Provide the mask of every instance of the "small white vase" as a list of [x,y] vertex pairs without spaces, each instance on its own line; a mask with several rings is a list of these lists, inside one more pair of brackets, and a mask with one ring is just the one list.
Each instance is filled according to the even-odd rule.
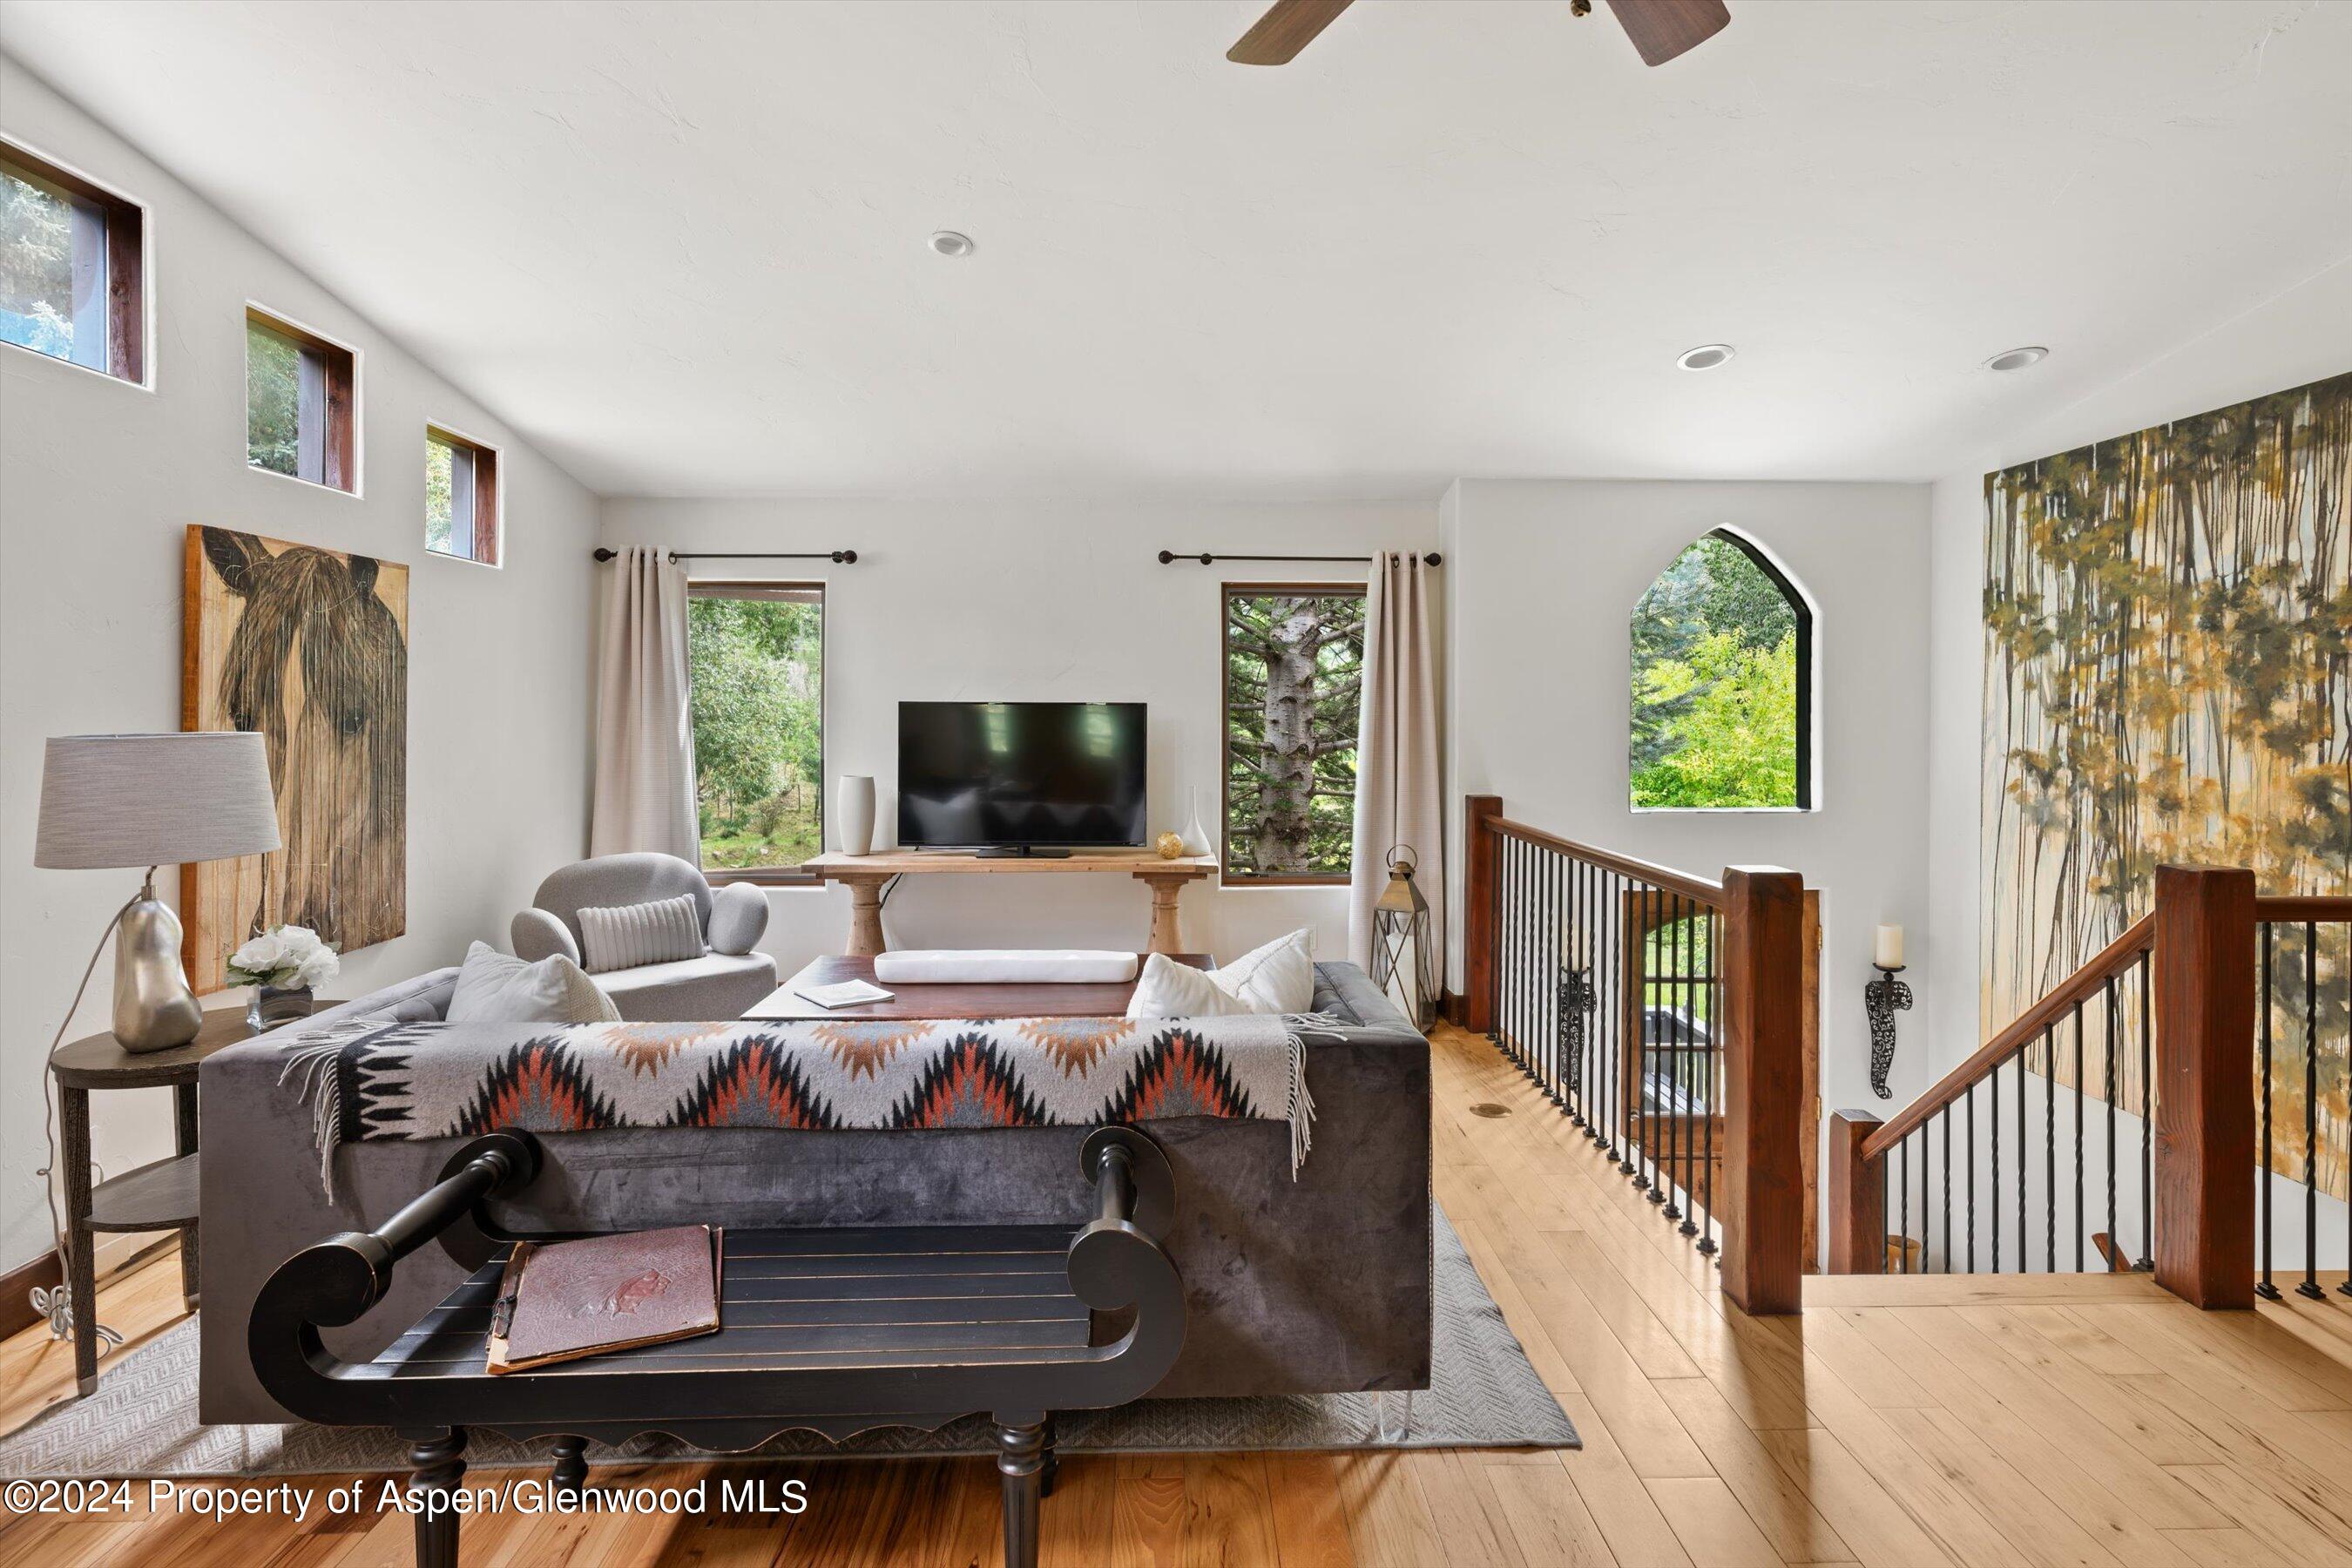
[[842,775],[837,784],[838,835],[841,853],[855,857],[866,855],[871,852],[876,812],[876,795],[873,777],[866,775]]
[[1191,793],[1192,814],[1190,823],[1181,835],[1184,851],[1189,856],[1200,857],[1213,855],[1214,849],[1202,816],[1200,790],[1196,787]]

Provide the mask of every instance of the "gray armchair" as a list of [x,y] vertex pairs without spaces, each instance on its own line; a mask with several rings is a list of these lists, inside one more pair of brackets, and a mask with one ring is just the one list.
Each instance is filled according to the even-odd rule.
[[696,900],[707,949],[698,958],[593,973],[594,980],[609,994],[625,1019],[642,1021],[732,1020],[777,987],[777,968],[769,955],[753,951],[770,918],[766,895],[756,886],[736,882],[714,889],[699,868],[681,858],[658,853],[633,853],[591,858],[559,869],[540,884],[531,907],[514,916],[510,933],[516,955],[532,962],[558,953],[583,962],[580,909],[629,905],[689,895]]

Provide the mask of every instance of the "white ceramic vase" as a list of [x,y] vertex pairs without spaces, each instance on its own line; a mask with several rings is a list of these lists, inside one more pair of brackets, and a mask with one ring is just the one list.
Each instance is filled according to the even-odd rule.
[[1202,816],[1200,790],[1196,787],[1191,793],[1192,814],[1190,823],[1181,835],[1184,851],[1189,856],[1200,857],[1214,854],[1214,849]]
[[842,775],[837,785],[838,836],[841,853],[851,856],[864,856],[871,852],[875,823],[876,801],[874,780],[870,775]]

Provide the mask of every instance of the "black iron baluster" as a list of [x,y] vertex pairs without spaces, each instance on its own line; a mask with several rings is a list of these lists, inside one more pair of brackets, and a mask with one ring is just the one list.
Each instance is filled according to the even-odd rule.
[[2079,1273],[2084,1270],[2084,1125],[2085,1052],[2084,1006],[2079,999],[2073,1006],[2074,1043],[2074,1271]]
[[1676,1070],[1680,1050],[1682,1016],[1676,1005],[1678,979],[1682,963],[1679,913],[1681,900],[1677,895],[1666,900],[1668,924],[1664,934],[1665,955],[1662,962],[1664,1000],[1661,1052],[1665,1069],[1664,1089],[1653,1091],[1660,1098],[1664,1119],[1663,1170],[1653,1190],[1654,1199],[1661,1204],[1664,1217],[1673,1221],[1680,1213],[1675,1202],[1681,1114],[1676,1091]]
[[1496,966],[1493,996],[1494,1005],[1486,1036],[1489,1042],[1501,1049],[1502,1012],[1501,1008],[1502,984],[1501,961],[1505,934],[1504,916],[1506,908],[1502,852],[1507,842],[1489,818],[1478,827],[1477,832],[1493,835],[1496,839],[1496,869],[1491,898],[1492,930],[1495,933]]
[[1625,942],[1643,941],[1628,930],[1628,923],[1639,930],[1639,920],[1629,920],[1639,896],[1630,877],[1620,876],[1616,899],[1616,938],[1612,938],[1612,970],[1618,986],[1618,1004],[1608,1011],[1616,1023],[1616,1068],[1609,1076],[1609,1117],[1618,1158],[1618,1173],[1632,1178],[1638,1172],[1633,1152],[1633,1120],[1635,1109],[1625,1095],[1625,1072],[1635,1066],[1642,1047],[1636,1039],[1625,1039],[1625,1031],[1637,1015],[1637,1005],[1627,991],[1639,992],[1639,957],[1633,958],[1633,973],[1628,973]]
[[2102,1078],[2107,1086],[2107,1268],[2115,1268],[2116,1258],[2124,1257],[2124,1237],[2115,1223],[2115,1031],[2124,1028],[2124,993],[2115,985],[2115,975],[2107,975],[2107,1063]]
[[1687,951],[1678,966],[1680,1004],[1676,1011],[1683,1040],[1676,1054],[1674,1078],[1681,1122],[1683,1179],[1680,1184],[1681,1221],[1678,1229],[1685,1237],[1696,1237],[1697,1127],[1692,1117],[1696,1100],[1689,1081],[1692,1075],[1692,1050],[1698,1045],[1703,1026],[1696,1015],[1696,1003],[1693,989],[1699,964],[1699,929],[1695,903],[1683,903],[1684,921],[1676,928],[1685,936]]
[[2019,1261],[2018,1272],[2023,1274],[2029,1270],[2027,1207],[2027,1192],[2030,1175],[2030,1143],[2028,1140],[2027,1081],[2031,1076],[2027,1059],[2032,1047],[2028,1045],[2021,1047],[2015,1059],[2018,1071],[2017,1132],[2018,1192],[2016,1233]]
[[1634,1135],[1638,1140],[1637,1169],[1633,1184],[1636,1191],[1649,1192],[1655,1163],[1652,1111],[1647,1089],[1650,1050],[1648,1011],[1650,996],[1649,977],[1654,969],[1654,893],[1648,882],[1641,884],[1634,941],[1636,955],[1633,976],[1636,995],[1628,1021],[1634,1055],[1629,1092]]
[[2143,1242],[2137,1265],[2141,1270],[2153,1271],[2152,1243],[2152,1155],[2153,1124],[2152,1021],[2150,997],[2151,955],[2144,951],[2136,961],[2139,984],[2139,1037],[2141,1062],[2141,1181]]
[[[1898,1232],[1898,1243],[1902,1255],[1902,1272],[1907,1275],[1911,1272],[1911,1247],[1908,1235],[1910,1188],[1908,1172],[1908,1154],[1913,1134],[1906,1134],[1898,1145],[1898,1152],[1901,1163],[1899,1177],[1900,1225]],[[1924,1265],[1925,1249],[1923,1241],[1921,1255]]]
[[2054,1025],[2042,1035],[2045,1103],[2046,1271],[2056,1273],[2056,1234],[2057,1177],[2055,1146],[2055,1120],[2056,1100]]
[[1977,1142],[1974,1104],[1976,1083],[1972,1080],[1966,1089],[1967,1185],[1965,1202],[1966,1215],[1966,1272],[1976,1273],[1976,1201],[1977,1186],[1976,1156]]
[[2001,1064],[1996,1061],[1988,1076],[1990,1179],[1988,1189],[1988,1209],[1990,1216],[1991,1271],[1997,1274],[2001,1271],[2000,1254],[2000,1108],[1999,1097],[1999,1073]]
[[1557,1030],[1551,1015],[1558,992],[1557,979],[1559,946],[1555,928],[1556,913],[1552,878],[1556,855],[1547,847],[1538,849],[1539,907],[1538,963],[1531,967],[1540,1067],[1538,1089],[1557,1103]]
[[[1880,1163],[1882,1173],[1882,1194],[1879,1212],[1884,1216],[1895,1213],[1894,1194],[1894,1162],[1882,1159]],[[1883,1274],[1892,1272],[1887,1254],[1889,1250],[1886,1237],[1883,1233],[1875,1268],[1864,1271]],[[1882,1233],[1885,1228],[1882,1217]]]
[[2273,1280],[2273,924],[2262,923],[2260,1008],[2261,1016],[2260,1103],[2262,1125],[2262,1152],[2258,1170],[2262,1198],[2261,1279],[2255,1288],[2257,1295],[2275,1302],[2283,1298]]
[[1519,927],[1518,957],[1514,975],[1515,1021],[1514,1036],[1519,1046],[1519,1064],[1524,1077],[1531,1083],[1537,1081],[1528,996],[1533,963],[1533,846],[1522,841],[1518,846],[1519,877]]
[[1937,1121],[1941,1130],[1941,1220],[1945,1247],[1944,1272],[1950,1273],[1951,1237],[1951,1123],[1948,1105],[1937,1111]]
[[1511,971],[1515,940],[1513,891],[1516,840],[1498,832],[1496,847],[1498,953],[1496,961],[1495,1028],[1491,1037],[1507,1059],[1517,1059],[1510,1039]]
[[1703,1110],[1705,1145],[1702,1171],[1705,1188],[1704,1216],[1697,1248],[1702,1254],[1713,1255],[1718,1250],[1712,1233],[1715,1199],[1713,1178],[1715,1173],[1714,1133],[1718,1104],[1717,1070],[1722,1037],[1723,1001],[1720,987],[1720,912],[1710,909],[1705,918],[1707,939],[1706,993],[1709,1025],[1704,1058],[1706,1095]]
[[2306,1110],[2305,1180],[2305,1279],[2297,1286],[2298,1294],[2313,1300],[2325,1300],[2325,1293],[2316,1279],[2317,1221],[2316,1161],[2318,1090],[2317,978],[2317,926],[2305,921],[2305,1100]]

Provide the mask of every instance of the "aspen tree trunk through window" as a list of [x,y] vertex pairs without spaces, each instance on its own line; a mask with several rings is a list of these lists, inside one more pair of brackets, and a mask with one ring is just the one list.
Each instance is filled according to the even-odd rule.
[[1351,587],[1228,584],[1224,598],[1225,705],[1224,836],[1226,875],[1234,879],[1346,881],[1350,868],[1364,636],[1364,595]]

